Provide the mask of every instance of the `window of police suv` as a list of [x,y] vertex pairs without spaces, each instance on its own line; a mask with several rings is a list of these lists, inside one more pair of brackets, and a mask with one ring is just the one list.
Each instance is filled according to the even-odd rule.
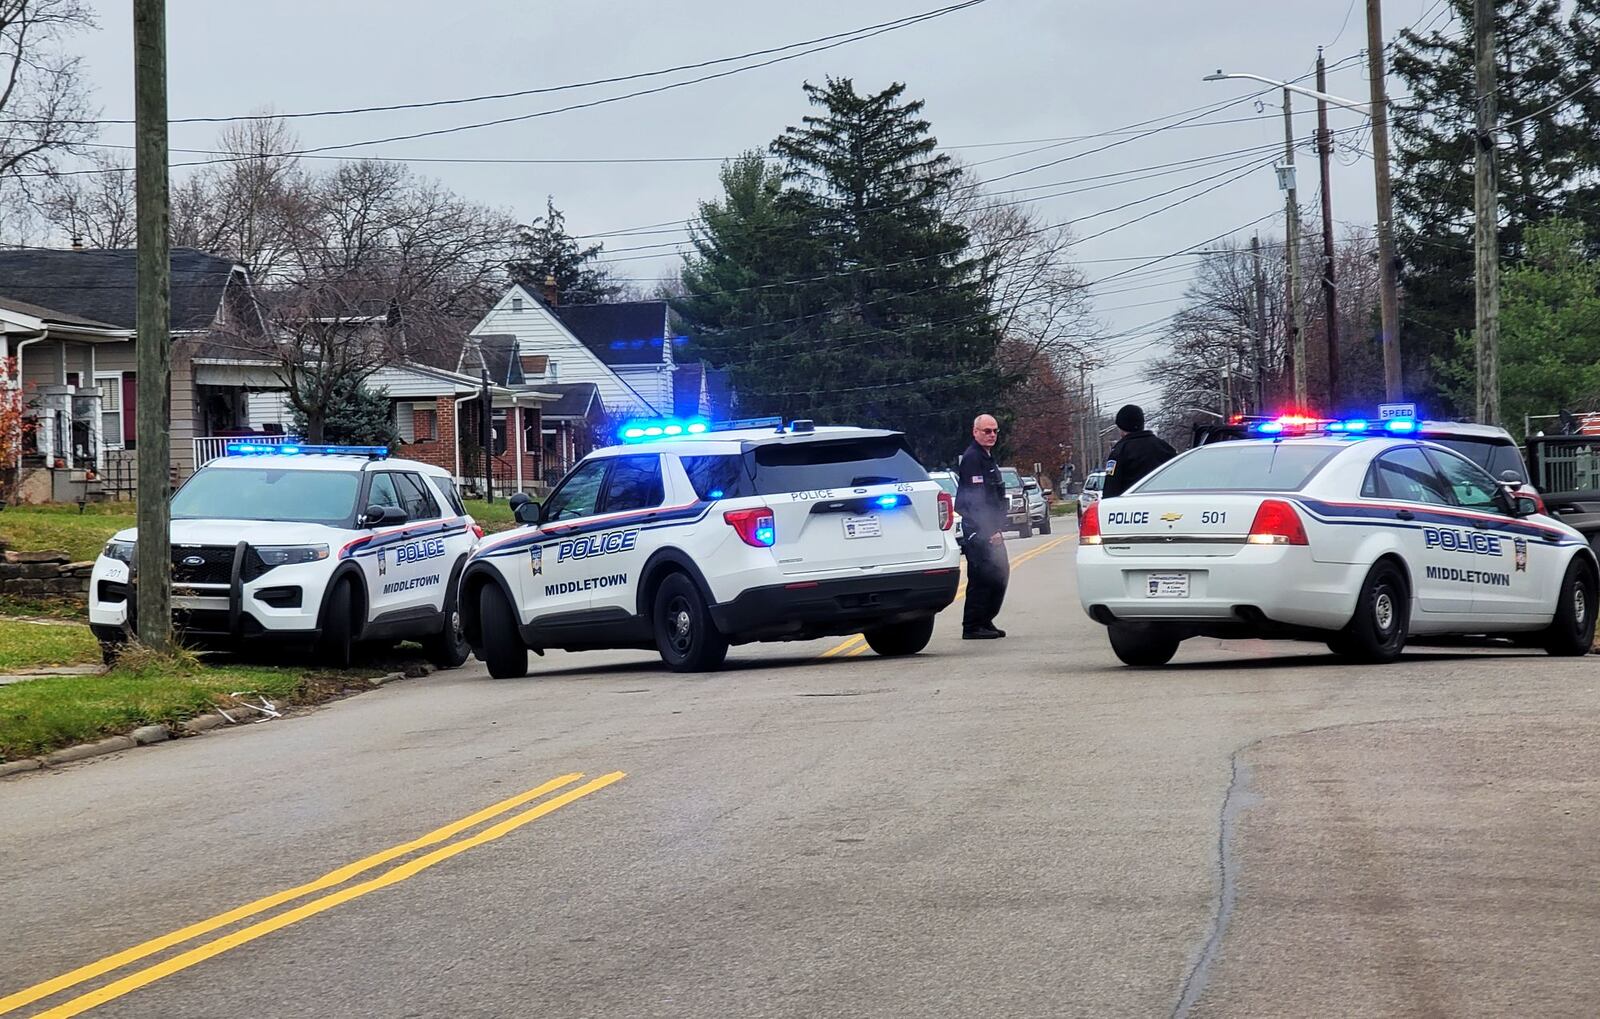
[[344,527],[354,516],[361,475],[356,471],[296,470],[277,468],[222,468],[197,472],[172,498],[171,513],[172,519],[223,519],[313,523]]
[[759,445],[753,452],[755,495],[767,495],[826,490],[928,480],[928,473],[908,451],[903,436],[889,435]]
[[1517,446],[1507,442],[1496,442],[1486,439],[1425,436],[1428,441],[1438,443],[1463,455],[1485,470],[1497,480],[1503,479],[1506,472],[1513,472],[1520,483],[1528,482],[1528,476]]
[[1227,442],[1204,446],[1171,461],[1147,477],[1135,490],[1138,494],[1195,491],[1295,491],[1304,486],[1326,462],[1341,451],[1341,447],[1329,445],[1304,445],[1278,442],[1266,443]]

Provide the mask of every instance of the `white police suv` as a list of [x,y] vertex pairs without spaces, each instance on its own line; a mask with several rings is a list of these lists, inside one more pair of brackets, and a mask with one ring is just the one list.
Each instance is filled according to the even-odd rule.
[[1375,663],[1395,660],[1408,640],[1482,635],[1504,637],[1560,655],[1586,655],[1594,640],[1600,563],[1577,531],[1539,511],[1539,505],[1455,450],[1415,437],[1416,422],[1359,420],[1305,423],[1286,418],[1251,427],[1257,438],[1199,446],[1166,463],[1123,495],[1090,506],[1080,527],[1076,577],[1084,611],[1108,628],[1112,649],[1128,665],[1159,665],[1171,660],[1182,640],[1192,635],[1324,640],[1338,654]]
[[732,644],[860,633],[882,655],[913,655],[928,644],[937,612],[953,602],[959,579],[958,549],[951,535],[954,502],[913,458],[901,433],[770,419],[708,426],[705,422],[640,422],[622,428],[623,445],[599,450],[579,463],[541,505],[518,499],[518,519],[529,525],[479,544],[462,578],[462,613],[468,640],[496,678],[526,674],[529,650],[652,649],[676,672],[716,669]]
[[[258,638],[313,643],[329,665],[348,666],[353,643],[402,639],[422,642],[432,662],[442,667],[460,666],[470,652],[460,625],[457,590],[470,550],[482,533],[464,508],[448,472],[428,464],[388,458],[383,447],[311,445],[260,445],[241,442],[227,446],[227,455],[202,467],[174,494],[171,503],[172,601],[179,638],[203,644]],[[136,530],[115,534],[94,565],[89,602],[90,625],[110,659],[129,637],[136,603]]]

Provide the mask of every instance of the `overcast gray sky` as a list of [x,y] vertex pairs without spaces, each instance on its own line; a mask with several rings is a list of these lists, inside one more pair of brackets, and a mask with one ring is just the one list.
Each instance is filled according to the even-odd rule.
[[[1071,160],[1011,178],[996,189],[1050,184],[1282,142],[1281,108],[1252,102],[1088,156],[1081,153],[1131,136],[1115,135],[1039,149],[1036,140],[1105,132],[1253,93],[1251,82],[1201,83],[1202,75],[1218,68],[1289,79],[1311,71],[1319,44],[1327,47],[1330,92],[1365,99],[1363,4],[1356,0],[1309,0],[1272,4],[1234,0],[989,0],[977,7],[847,46],[657,95],[507,125],[350,150],[350,154],[399,158],[603,159],[629,157],[723,157],[763,145],[806,112],[800,84],[829,74],[853,77],[864,91],[900,79],[921,99],[938,138],[989,178],[1066,157]],[[764,49],[932,10],[952,0],[811,0],[805,4],[749,0],[597,0],[560,4],[498,0],[275,0],[267,5],[168,0],[171,116],[226,116],[268,107],[285,112],[425,101],[574,83]],[[1130,225],[1118,225],[1218,183],[1222,178],[1114,213],[1109,209],[1246,163],[1248,155],[1215,160],[1174,174],[1038,201],[1040,213],[1086,237],[1076,252],[1091,280],[1139,263],[1119,259],[1172,252],[1275,212],[1257,228],[1281,236],[1283,203],[1270,164],[1186,204]],[[552,193],[576,234],[626,230],[690,217],[697,201],[717,195],[716,161],[485,165],[415,163],[463,195],[531,218]],[[523,114],[658,84],[667,79],[433,109],[295,121],[305,147],[354,142]],[[100,0],[100,30],[77,40],[108,118],[131,118],[131,4]],[[1133,330],[1173,312],[1187,279],[1177,259],[1173,271],[1105,284],[1095,292],[1100,316],[1112,332]],[[1150,399],[1156,387],[1139,375],[1153,336],[1112,342],[1107,353],[1122,360],[1097,374],[1103,404]],[[1344,149],[1334,165],[1335,217],[1368,224],[1373,218],[1371,161]],[[656,233],[607,238],[608,254],[628,276],[646,281],[669,273],[677,262],[668,249],[616,250],[678,239]],[[1386,0],[1385,35],[1449,16],[1444,0]],[[1297,117],[1302,203],[1315,202],[1314,116]],[[214,143],[216,125],[174,125],[172,146],[204,148]],[[1335,110],[1333,128],[1360,128],[1361,115]],[[128,143],[132,129],[112,126],[101,141]],[[1028,197],[1083,187],[1079,184],[1027,192]],[[1367,147],[1365,134],[1344,136]]]

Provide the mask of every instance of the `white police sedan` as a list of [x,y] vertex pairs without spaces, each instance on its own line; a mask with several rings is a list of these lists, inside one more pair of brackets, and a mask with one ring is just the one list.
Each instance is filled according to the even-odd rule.
[[1319,435],[1266,437],[1202,446],[1175,458],[1120,497],[1104,500],[1087,511],[1081,529],[1076,572],[1081,603],[1090,617],[1107,626],[1113,650],[1125,664],[1149,666],[1170,662],[1181,641],[1193,635],[1324,640],[1337,654],[1367,662],[1392,662],[1409,640],[1463,636],[1502,636],[1561,655],[1584,655],[1594,641],[1598,565],[1579,532],[1542,513],[1536,499],[1514,496],[1479,466],[1447,447],[1413,438],[1403,423],[1383,428],[1358,421],[1356,429],[1337,422]]

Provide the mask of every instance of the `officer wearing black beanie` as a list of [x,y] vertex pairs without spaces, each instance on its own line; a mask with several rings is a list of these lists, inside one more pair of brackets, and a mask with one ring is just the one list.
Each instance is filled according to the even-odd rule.
[[1145,428],[1145,417],[1142,408],[1129,403],[1118,410],[1115,419],[1116,426],[1124,433],[1110,451],[1105,469],[1102,498],[1114,497],[1122,494],[1156,468],[1177,455],[1172,446]]

